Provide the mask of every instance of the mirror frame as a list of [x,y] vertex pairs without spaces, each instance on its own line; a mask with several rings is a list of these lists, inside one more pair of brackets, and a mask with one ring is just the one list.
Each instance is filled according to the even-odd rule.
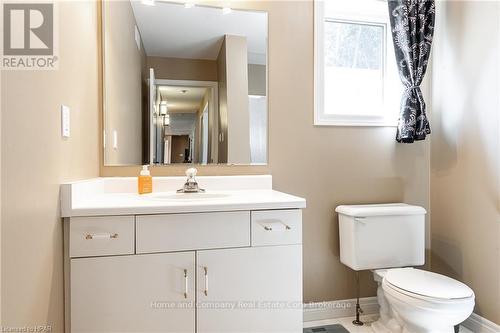
[[[138,167],[143,164],[106,164],[105,157],[105,142],[106,138],[105,129],[106,116],[107,112],[106,93],[106,85],[107,79],[105,74],[106,60],[106,43],[105,32],[106,26],[105,3],[113,0],[102,0],[97,4],[99,19],[98,17],[100,43],[97,43],[100,47],[98,59],[100,65],[99,74],[100,78],[99,83],[100,84],[99,91],[101,95],[100,110],[100,139],[99,156],[101,168],[132,167]],[[269,15],[268,11],[262,10],[247,9],[239,8],[235,2],[236,7],[231,6],[232,10],[260,13],[266,14],[266,95],[266,100],[267,112],[266,119],[267,123],[266,132],[266,163],[258,163],[254,164],[248,163],[209,163],[205,164],[195,163],[182,163],[160,164],[155,164],[149,161],[148,165],[153,167],[172,168],[186,166],[204,167],[219,166],[269,167],[269,164],[270,123],[269,82],[269,60],[270,56],[269,37]],[[223,7],[215,5],[200,4],[196,4],[197,7],[201,7],[223,9]],[[173,4],[182,5],[186,2],[163,0],[156,0],[156,2],[163,2]]]

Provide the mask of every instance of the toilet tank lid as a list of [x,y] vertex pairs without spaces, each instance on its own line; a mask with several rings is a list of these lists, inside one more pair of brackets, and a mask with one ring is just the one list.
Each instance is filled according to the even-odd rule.
[[422,207],[418,206],[410,205],[403,203],[392,203],[388,204],[378,204],[356,205],[343,205],[339,206],[334,210],[338,213],[349,216],[358,217],[378,216],[401,215],[417,215],[426,214],[426,210]]

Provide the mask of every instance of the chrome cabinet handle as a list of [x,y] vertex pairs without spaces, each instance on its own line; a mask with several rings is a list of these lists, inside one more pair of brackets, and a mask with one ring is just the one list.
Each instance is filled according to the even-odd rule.
[[[281,220],[277,220],[274,222],[269,222],[272,223],[278,223],[282,224],[285,228],[285,230],[291,230],[291,227],[282,221]],[[272,231],[273,229],[272,227],[267,225],[263,225],[264,230],[268,231]]]
[[86,234],[85,238],[86,240],[99,239],[116,239],[118,238],[118,234],[116,233],[112,234]]
[[207,267],[203,267],[204,271],[204,280],[205,278],[204,284],[205,282],[204,292],[205,296],[208,296],[208,287],[209,289],[208,282],[208,269]]
[[187,298],[188,294],[188,283],[189,285],[188,278],[188,274],[187,269],[184,269],[184,280],[185,284],[184,293],[184,298],[188,299]]

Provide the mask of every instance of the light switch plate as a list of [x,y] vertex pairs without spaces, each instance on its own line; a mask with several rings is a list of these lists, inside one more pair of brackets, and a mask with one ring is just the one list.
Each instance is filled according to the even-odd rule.
[[69,106],[61,105],[61,133],[62,137],[69,138],[70,136],[70,110]]
[[117,130],[113,130],[113,149],[118,149],[118,145]]

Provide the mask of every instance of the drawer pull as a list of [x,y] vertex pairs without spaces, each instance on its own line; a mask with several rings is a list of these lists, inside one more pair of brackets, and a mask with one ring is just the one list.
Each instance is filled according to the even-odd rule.
[[[280,226],[282,225],[284,228],[284,230],[291,230],[291,227],[285,223],[281,221],[277,220],[276,222],[271,222],[266,225],[263,225],[264,230],[269,231],[273,231],[273,227],[269,225],[274,225],[278,224]],[[278,230],[283,229],[279,228],[275,228]]]
[[85,238],[86,240],[99,239],[116,239],[118,238],[118,234],[116,233],[112,234],[93,234],[95,235],[90,234],[86,234]]
[[204,271],[204,275],[205,281],[204,280],[205,285],[204,292],[205,296],[208,296],[208,269],[207,267],[203,267]]
[[184,294],[184,298],[186,298],[187,300],[188,290],[188,276],[187,269],[184,269],[184,277],[185,285]]

